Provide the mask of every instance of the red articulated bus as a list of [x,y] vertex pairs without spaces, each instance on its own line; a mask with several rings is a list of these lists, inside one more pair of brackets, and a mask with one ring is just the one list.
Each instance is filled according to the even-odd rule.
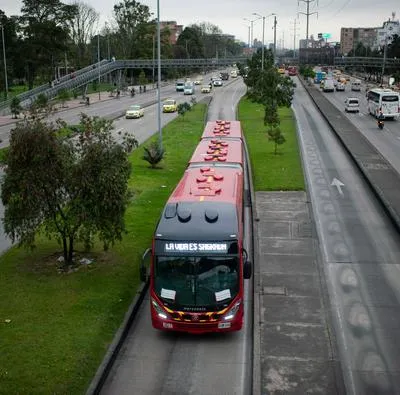
[[295,66],[289,66],[288,69],[288,75],[291,76],[296,76],[297,74],[297,67]]
[[194,153],[182,178],[168,200],[155,230],[152,247],[144,255],[141,270],[142,280],[146,277],[146,261],[150,259],[150,304],[152,324],[156,329],[194,333],[238,331],[242,328],[244,311],[244,279],[251,278],[251,265],[246,251],[243,247],[243,223],[244,207],[243,202],[244,168],[243,144],[240,123],[235,121],[215,121],[207,123],[201,140]]

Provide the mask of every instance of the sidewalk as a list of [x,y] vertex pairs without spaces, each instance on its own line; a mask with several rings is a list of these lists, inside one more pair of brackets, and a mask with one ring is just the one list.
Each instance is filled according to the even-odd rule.
[[[57,99],[53,101],[55,106],[56,112],[60,112],[80,107],[85,107],[86,103],[82,96],[75,99],[71,99],[65,102],[64,106],[63,108]],[[115,93],[111,96],[109,92],[103,91],[100,94],[100,100],[99,97],[99,93],[97,92],[88,94],[87,97],[90,97],[90,105],[105,101],[115,99]],[[11,124],[13,124],[23,119],[23,114],[22,112],[16,120],[10,113],[10,115],[0,116],[0,127]],[[139,93],[139,86],[135,86],[136,96],[140,96],[141,94],[145,94],[151,92],[155,89],[152,84],[148,84],[147,87],[146,92],[143,93]],[[122,93],[121,97],[125,97],[127,95]],[[161,84],[161,86],[165,86],[165,84]]]

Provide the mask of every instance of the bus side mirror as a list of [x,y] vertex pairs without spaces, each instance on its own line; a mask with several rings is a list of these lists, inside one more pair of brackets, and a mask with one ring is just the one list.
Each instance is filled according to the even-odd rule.
[[140,278],[142,282],[147,282],[149,275],[149,271],[151,254],[151,250],[149,247],[144,253],[142,257],[142,261],[141,262],[139,271],[140,275]]
[[248,254],[246,250],[244,248],[243,251],[242,259],[243,265],[243,273],[244,279],[250,279],[252,275],[252,265],[250,261],[248,259]]

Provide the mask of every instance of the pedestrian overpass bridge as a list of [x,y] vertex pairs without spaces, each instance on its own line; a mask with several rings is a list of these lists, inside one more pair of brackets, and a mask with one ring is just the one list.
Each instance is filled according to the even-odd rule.
[[[155,69],[159,66],[157,59],[137,59],[133,60],[104,60],[76,71],[59,79],[56,83],[42,85],[31,90],[18,95],[22,106],[26,107],[35,101],[39,94],[43,94],[49,99],[55,98],[61,90],[68,90],[68,91],[88,85],[92,81],[97,80],[106,75],[125,69]],[[226,67],[231,67],[236,64],[243,64],[247,62],[248,57],[243,56],[239,57],[208,58],[190,59],[160,59],[160,64],[162,69],[171,68],[187,68],[203,70],[208,70]],[[349,67],[373,67],[381,70],[384,60],[381,58],[355,57],[336,57],[332,66]],[[386,58],[385,63],[386,67],[398,67],[400,70],[400,59]],[[10,106],[11,100],[0,103],[0,108],[4,109]]]

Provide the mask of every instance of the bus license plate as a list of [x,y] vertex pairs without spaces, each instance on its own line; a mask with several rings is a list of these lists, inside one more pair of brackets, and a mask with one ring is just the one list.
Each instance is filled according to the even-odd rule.
[[219,329],[226,329],[231,327],[231,323],[227,322],[229,323],[219,323],[218,326]]

